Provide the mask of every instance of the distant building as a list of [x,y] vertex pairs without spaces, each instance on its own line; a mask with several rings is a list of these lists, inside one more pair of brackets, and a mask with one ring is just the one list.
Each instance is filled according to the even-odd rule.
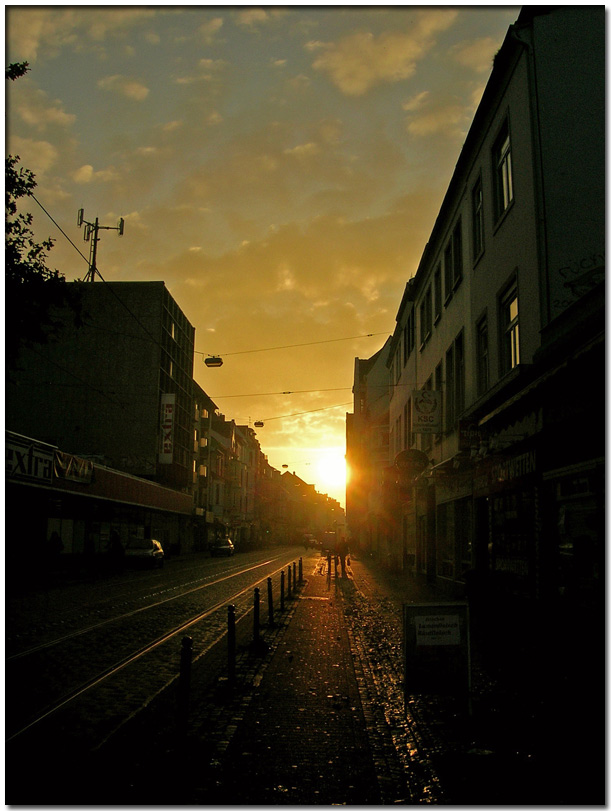
[[390,394],[387,363],[391,341],[390,337],[383,348],[369,359],[355,359],[354,384],[354,414],[346,414],[346,461],[348,473],[346,489],[346,517],[353,547],[376,553],[386,559],[392,552],[394,539],[392,529],[393,516],[389,512],[384,493],[384,475],[390,464],[389,453],[389,400]]

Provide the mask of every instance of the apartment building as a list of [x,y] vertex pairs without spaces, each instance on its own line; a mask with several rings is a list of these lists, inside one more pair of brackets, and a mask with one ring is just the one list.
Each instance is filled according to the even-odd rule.
[[394,562],[416,576],[426,578],[456,597],[483,585],[510,605],[550,598],[556,600],[571,592],[592,593],[599,588],[603,556],[605,151],[604,146],[604,9],[597,7],[525,7],[506,35],[416,273],[408,283],[398,311],[387,362],[389,381],[389,481],[394,489]]

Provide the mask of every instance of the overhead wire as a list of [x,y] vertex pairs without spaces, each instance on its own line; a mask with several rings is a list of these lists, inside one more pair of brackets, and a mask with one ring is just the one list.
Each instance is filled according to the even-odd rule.
[[[284,349],[318,345],[349,340],[354,340],[388,334],[385,332],[377,332],[362,335],[285,345],[256,349],[251,349],[221,354],[225,357],[235,355],[279,350]],[[149,331],[136,315],[120,297],[112,287],[103,277],[96,267],[96,272],[103,283],[152,341],[156,345],[163,349],[162,344]],[[228,395],[212,397],[211,400],[241,397],[283,395],[334,391],[351,390],[353,387],[340,387],[331,389],[300,390],[242,395]],[[85,256],[33,193],[29,193],[32,198],[89,266],[89,259]],[[352,404],[349,402],[318,409],[314,409],[294,414],[267,418],[268,421],[293,417],[325,410],[329,410]],[[194,354],[207,355],[209,354],[198,350],[193,350]],[[82,380],[84,385],[97,391],[94,387]]]

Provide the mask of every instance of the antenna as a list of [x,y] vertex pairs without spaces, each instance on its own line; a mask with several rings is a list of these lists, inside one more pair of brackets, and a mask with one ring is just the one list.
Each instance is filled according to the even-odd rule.
[[96,265],[97,251],[97,244],[100,238],[99,233],[100,230],[116,230],[119,236],[124,235],[124,219],[120,217],[117,226],[104,226],[100,225],[97,216],[94,222],[90,222],[84,219],[84,209],[82,208],[77,211],[77,226],[80,227],[84,224],[84,240],[87,241],[91,240],[89,267],[88,273],[85,277],[85,281],[94,281],[96,272],[100,275]]

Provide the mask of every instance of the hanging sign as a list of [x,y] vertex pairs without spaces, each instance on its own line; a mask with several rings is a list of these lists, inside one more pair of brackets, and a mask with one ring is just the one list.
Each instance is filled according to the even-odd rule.
[[160,430],[160,442],[159,463],[164,464],[171,464],[173,460],[174,417],[175,407],[175,394],[161,394],[161,401]]
[[418,433],[440,433],[442,430],[441,419],[442,403],[441,392],[433,390],[417,390],[412,392],[412,431]]

